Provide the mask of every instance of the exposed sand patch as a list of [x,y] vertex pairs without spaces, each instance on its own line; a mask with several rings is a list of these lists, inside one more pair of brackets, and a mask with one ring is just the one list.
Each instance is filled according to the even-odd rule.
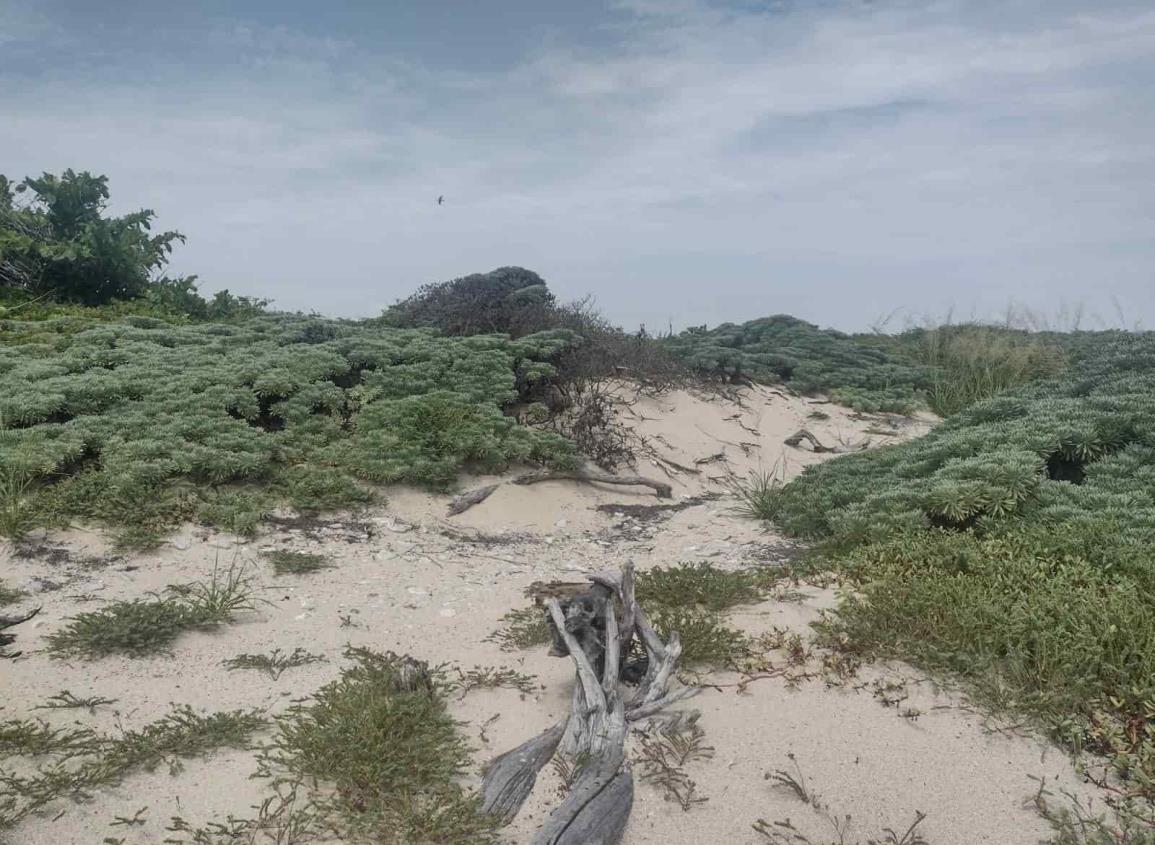
[[[479,764],[562,718],[569,706],[572,671],[569,661],[549,658],[543,648],[506,654],[486,639],[507,610],[525,605],[524,588],[536,580],[570,579],[633,559],[640,569],[698,559],[729,568],[786,558],[792,544],[727,510],[726,477],[780,464],[789,478],[825,456],[783,446],[782,440],[804,425],[828,446],[883,442],[924,432],[927,419],[896,429],[893,439],[865,433],[881,421],[762,389],[738,393],[741,402],[680,392],[635,401],[627,414],[654,451],[638,471],[673,484],[675,500],[658,501],[650,490],[557,482],[522,487],[503,484],[489,499],[455,518],[445,516],[450,496],[392,490],[388,507],[306,526],[274,525],[252,543],[190,526],[156,552],[110,559],[100,535],[82,530],[53,534],[50,545],[69,552],[21,558],[3,549],[3,576],[10,584],[38,591],[25,605],[42,604],[42,615],[18,629],[23,658],[0,664],[4,719],[20,717],[61,689],[118,699],[116,706],[96,711],[35,711],[57,725],[78,720],[104,730],[139,726],[160,717],[176,702],[207,710],[258,707],[275,713],[337,676],[345,644],[406,652],[434,663],[506,666],[534,674],[545,688],[534,697],[508,690],[474,691],[452,706],[475,742]],[[1078,792],[1080,782],[1063,754],[1036,740],[990,733],[951,696],[937,692],[902,665],[866,669],[857,688],[828,689],[818,680],[790,687],[780,678],[755,681],[742,695],[732,687],[709,688],[685,706],[697,708],[715,757],[687,767],[707,801],[684,813],[651,785],[640,783],[625,843],[759,843],[752,822],[789,818],[818,842],[838,839],[797,799],[764,778],[795,754],[810,787],[838,817],[853,816],[851,843],[878,834],[884,825],[904,830],[919,809],[928,815],[920,830],[933,845],[1034,845],[1047,828],[1025,805],[1036,775]],[[265,790],[249,753],[229,752],[188,764],[175,778],[162,770],[98,793],[91,804],[62,803],[15,831],[14,843],[89,843],[122,836],[127,844],[163,842],[169,817],[178,814],[195,823],[249,814]],[[211,574],[237,560],[249,565],[271,605],[217,631],[182,636],[169,657],[64,662],[47,658],[41,638],[77,612]],[[804,633],[819,610],[834,604],[833,591],[810,588],[802,601],[769,602],[734,613],[733,622],[754,633],[782,625]],[[267,652],[274,648],[322,653],[328,660],[287,670],[277,681],[253,671],[226,671],[221,662],[242,652]],[[277,577],[258,551],[275,548],[322,552],[337,565],[310,575]],[[509,842],[526,842],[554,801],[555,778],[547,767],[529,804],[509,830]],[[877,701],[868,684],[875,678],[910,678],[903,707],[922,711],[916,721]],[[114,816],[129,816],[148,805],[145,826],[110,828]],[[681,510],[634,510],[696,497],[708,497]],[[500,479],[464,480],[462,490]],[[825,420],[808,418],[815,409],[830,416]]]

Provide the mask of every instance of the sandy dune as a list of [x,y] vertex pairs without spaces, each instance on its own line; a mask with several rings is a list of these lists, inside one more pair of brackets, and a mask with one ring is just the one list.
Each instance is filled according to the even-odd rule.
[[[783,446],[782,441],[804,424],[826,445],[851,447],[917,435],[928,422],[903,422],[890,437],[864,432],[890,423],[767,390],[744,390],[736,400],[677,393],[638,400],[623,412],[651,450],[638,471],[672,482],[675,506],[698,496],[697,504],[661,511],[624,509],[661,503],[649,490],[558,482],[522,487],[502,485],[489,499],[456,518],[445,517],[449,497],[408,490],[389,490],[389,506],[303,526],[273,526],[251,543],[190,526],[154,553],[109,559],[99,534],[79,530],[48,536],[39,555],[19,558],[11,548],[1,551],[3,577],[11,584],[38,592],[24,604],[43,604],[42,615],[18,631],[25,657],[0,664],[4,718],[18,717],[61,689],[119,699],[90,717],[82,711],[36,711],[55,723],[81,719],[107,730],[143,725],[179,702],[210,710],[255,706],[277,712],[336,676],[346,643],[411,653],[430,662],[510,666],[537,675],[544,688],[537,697],[506,690],[472,692],[453,706],[476,745],[478,764],[558,720],[568,707],[572,666],[537,649],[507,654],[486,639],[506,611],[527,604],[522,592],[532,581],[580,576],[631,559],[641,568],[702,559],[726,568],[774,562],[790,555],[790,543],[729,511],[725,476],[778,465],[788,477],[826,456]],[[837,818],[852,816],[849,844],[878,836],[884,826],[904,831],[919,810],[928,816],[919,830],[932,845],[1032,845],[1045,835],[1046,827],[1025,804],[1035,788],[1031,775],[1077,791],[1080,783],[1064,754],[1033,738],[991,732],[954,697],[936,691],[907,666],[870,667],[853,684],[829,689],[820,681],[759,680],[741,694],[724,675],[686,706],[698,709],[714,757],[688,766],[704,802],[685,813],[650,784],[639,784],[626,844],[765,843],[751,826],[757,819],[790,819],[818,843],[839,842],[838,835],[805,804],[764,777],[796,757],[810,788]],[[109,658],[94,663],[53,661],[40,651],[41,638],[71,614],[178,582],[204,578],[234,559],[250,563],[271,605],[215,632],[183,636],[170,656],[146,659]],[[261,798],[264,781],[252,780],[253,755],[233,751],[186,764],[183,773],[140,775],[84,804],[63,803],[14,832],[13,842],[89,845],[111,835],[128,844],[162,842],[169,817],[178,813],[194,823],[245,813]],[[805,633],[818,612],[836,601],[830,590],[810,587],[799,600],[766,603],[734,613],[733,622],[755,634],[782,625]],[[266,652],[275,647],[321,652],[329,661],[291,669],[275,681],[257,672],[227,672],[220,662],[241,652]],[[273,548],[324,552],[338,565],[304,577],[276,577],[257,552]],[[556,778],[547,768],[530,803],[509,831],[510,843],[525,843],[555,798]],[[906,681],[902,707],[883,707],[869,684],[878,678]],[[145,826],[109,828],[114,816],[128,816],[147,805]],[[465,479],[463,490],[495,479]],[[808,418],[817,409],[830,416],[825,421]]]

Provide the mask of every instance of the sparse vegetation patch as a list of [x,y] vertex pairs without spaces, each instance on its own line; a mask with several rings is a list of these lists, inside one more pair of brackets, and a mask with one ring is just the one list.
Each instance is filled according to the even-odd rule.
[[255,610],[260,603],[250,579],[238,568],[234,567],[222,572],[215,572],[210,581],[169,587],[164,593],[147,598],[113,602],[99,609],[72,617],[63,628],[47,636],[49,650],[54,656],[94,659],[113,654],[140,656],[165,651],[180,634],[186,631],[211,628],[228,622],[238,612]]

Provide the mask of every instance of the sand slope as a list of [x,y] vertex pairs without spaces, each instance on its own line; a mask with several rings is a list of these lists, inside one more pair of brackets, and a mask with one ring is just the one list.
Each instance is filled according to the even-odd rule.
[[[5,547],[0,569],[9,584],[37,591],[25,604],[43,604],[42,616],[18,631],[25,657],[0,664],[3,718],[19,717],[60,690],[119,699],[91,716],[82,711],[36,711],[55,724],[79,719],[107,730],[142,725],[163,715],[173,701],[206,710],[258,707],[277,712],[336,676],[345,644],[407,652],[435,663],[508,666],[537,675],[544,688],[537,697],[506,690],[472,692],[453,706],[475,743],[479,764],[558,720],[569,706],[570,662],[548,657],[544,648],[507,654],[486,639],[506,611],[526,604],[522,590],[536,580],[566,578],[633,559],[639,568],[701,559],[730,568],[785,559],[792,544],[729,511],[726,476],[776,466],[789,478],[825,456],[783,446],[782,440],[805,424],[825,445],[870,446],[926,431],[928,420],[897,423],[759,388],[724,398],[677,392],[658,398],[633,398],[622,413],[648,446],[638,471],[673,484],[677,509],[644,509],[661,503],[649,490],[558,482],[522,487],[504,484],[486,501],[455,518],[446,517],[447,496],[393,489],[388,507],[304,524],[272,526],[252,543],[190,526],[155,553],[110,558],[99,534],[79,530],[51,535],[30,558]],[[627,844],[765,843],[750,827],[758,819],[790,819],[818,843],[839,842],[838,834],[797,798],[764,778],[795,756],[810,788],[837,818],[852,816],[848,844],[879,835],[882,827],[905,830],[918,810],[928,815],[920,830],[933,845],[1030,845],[1045,835],[1046,827],[1024,804],[1036,787],[1030,776],[1045,776],[1060,788],[1081,789],[1072,767],[1061,753],[1032,738],[992,733],[954,697],[938,693],[907,666],[871,667],[853,684],[830,690],[820,681],[759,680],[742,693],[730,685],[707,690],[686,705],[699,709],[713,757],[687,767],[705,801],[685,813],[651,785],[639,784]],[[72,614],[182,581],[208,578],[215,566],[248,561],[271,605],[215,632],[182,636],[170,657],[61,662],[39,652],[41,638]],[[186,764],[183,773],[140,775],[84,804],[63,803],[14,832],[14,843],[89,843],[114,835],[129,844],[161,842],[174,813],[196,823],[246,813],[263,796],[251,753],[230,752]],[[755,634],[782,625],[807,634],[809,621],[836,600],[830,589],[807,588],[800,600],[765,603],[734,614],[734,622]],[[227,672],[220,661],[244,652],[266,652],[275,647],[323,653],[329,661],[287,670],[276,682],[257,672]],[[324,552],[337,567],[304,577],[276,577],[257,552],[274,548]],[[555,799],[556,778],[547,768],[530,803],[509,831],[509,842],[525,842]],[[869,684],[878,678],[904,680],[907,698],[900,707],[883,707]],[[147,805],[145,826],[109,827],[115,816],[128,816]],[[495,479],[465,479],[463,490]],[[865,433],[890,427],[892,436]]]

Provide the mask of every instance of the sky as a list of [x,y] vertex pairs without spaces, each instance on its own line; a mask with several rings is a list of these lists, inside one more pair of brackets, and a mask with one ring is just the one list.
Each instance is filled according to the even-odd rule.
[[108,175],[114,213],[152,207],[160,227],[185,233],[170,270],[198,275],[203,293],[222,289],[274,299],[276,307],[344,316],[372,316],[422,284],[513,264],[536,270],[562,300],[592,295],[606,316],[625,326],[660,330],[786,313],[845,330],[1029,312],[1048,325],[1155,327],[1155,7],[1139,2],[1048,0],[734,0],[361,0],[201,0],[0,0],[0,172],[14,178],[72,168]]

